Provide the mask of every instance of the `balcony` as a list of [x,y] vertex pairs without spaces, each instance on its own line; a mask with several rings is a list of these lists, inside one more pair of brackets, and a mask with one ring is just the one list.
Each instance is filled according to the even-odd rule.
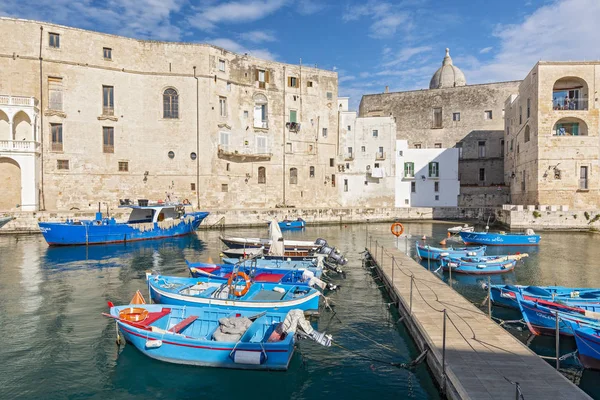
[[255,119],[254,122],[254,128],[263,129],[268,129],[268,121],[266,120],[259,120]]
[[30,141],[6,140],[0,140],[0,152],[5,152],[28,153],[39,153],[40,146],[40,142]]
[[552,109],[556,111],[577,111],[588,110],[588,99],[584,98],[555,97],[552,102]]
[[255,151],[251,149],[247,148],[236,150],[227,145],[218,145],[218,158],[234,162],[251,162],[268,161],[272,158],[272,153],[266,148],[257,148]]
[[376,160],[385,160],[386,158],[386,153],[384,152],[377,152],[376,155]]
[[31,97],[17,96],[4,95],[0,95],[0,105],[23,106],[36,107],[38,102],[35,98]]
[[354,153],[348,153],[344,154],[344,161],[353,161],[354,159]]
[[114,107],[110,107],[104,106],[103,108],[102,115],[107,116],[113,116],[114,114]]
[[300,123],[294,122],[289,122],[287,123],[286,124],[287,129],[288,128],[290,132],[299,132],[301,127]]

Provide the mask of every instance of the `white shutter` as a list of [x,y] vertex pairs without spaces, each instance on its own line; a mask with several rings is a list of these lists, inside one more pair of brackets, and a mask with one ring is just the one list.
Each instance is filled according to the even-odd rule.
[[219,144],[222,150],[227,151],[229,150],[229,133],[227,132],[220,132],[220,137]]
[[256,139],[256,150],[258,154],[268,154],[267,137],[263,136],[262,136],[257,136]]

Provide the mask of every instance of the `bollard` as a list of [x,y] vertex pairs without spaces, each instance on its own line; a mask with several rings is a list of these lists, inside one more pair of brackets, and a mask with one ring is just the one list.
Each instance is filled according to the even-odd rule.
[[391,265],[391,270],[392,284],[392,288],[394,285],[394,272],[395,262],[395,258],[396,257],[392,256]]
[[445,371],[445,367],[446,363],[445,364],[446,344],[446,321],[447,313],[445,308],[443,311],[443,327],[442,348],[442,367],[443,391],[445,391],[446,377]]
[[410,291],[409,308],[409,315],[413,316],[412,315],[412,305],[413,293],[413,289],[414,275],[411,275]]
[[408,235],[405,236],[406,252],[407,257],[409,254],[408,239]]
[[491,320],[492,315],[491,312],[491,278],[492,277],[488,276],[488,314]]
[[555,312],[556,320],[556,332],[555,330],[556,336],[555,342],[556,352],[556,370],[559,370],[560,366],[560,334],[559,319],[559,315],[558,311]]
[[452,288],[452,268],[448,262],[449,279],[449,284]]

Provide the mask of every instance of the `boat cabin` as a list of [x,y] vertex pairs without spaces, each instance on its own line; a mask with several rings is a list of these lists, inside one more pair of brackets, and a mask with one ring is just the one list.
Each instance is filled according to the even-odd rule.
[[159,206],[136,206],[132,205],[130,206],[124,206],[132,209],[132,211],[127,222],[128,224],[141,223],[152,223],[170,220],[179,219],[185,212],[182,206],[177,205]]

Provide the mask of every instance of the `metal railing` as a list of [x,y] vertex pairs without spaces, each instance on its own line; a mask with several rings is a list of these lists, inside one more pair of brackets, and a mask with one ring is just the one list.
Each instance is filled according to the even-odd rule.
[[588,110],[588,99],[580,98],[576,98],[561,97],[557,98],[554,98],[552,102],[552,109],[556,111],[573,111]]

